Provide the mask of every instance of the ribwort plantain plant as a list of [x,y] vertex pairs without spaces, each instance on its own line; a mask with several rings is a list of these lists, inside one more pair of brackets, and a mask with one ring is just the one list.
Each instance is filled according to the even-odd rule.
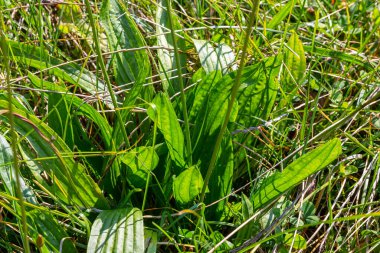
[[0,251],[35,252],[223,252],[360,251],[376,252],[380,245],[377,221],[379,214],[378,186],[379,178],[378,140],[379,134],[379,53],[376,46],[379,39],[380,5],[374,1],[289,1],[285,3],[266,1],[125,1],[121,0],[89,1],[70,0],[65,2],[39,1],[20,2],[1,0],[0,80]]

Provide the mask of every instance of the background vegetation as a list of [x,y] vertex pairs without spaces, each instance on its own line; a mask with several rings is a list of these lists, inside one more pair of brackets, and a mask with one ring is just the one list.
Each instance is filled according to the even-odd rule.
[[1,28],[0,55],[0,251],[9,252],[285,252],[376,252],[380,251],[379,202],[380,73],[379,69],[380,5],[377,1],[299,0],[281,1],[217,1],[207,0],[185,1],[134,1],[112,0],[21,1],[1,0],[0,21]]

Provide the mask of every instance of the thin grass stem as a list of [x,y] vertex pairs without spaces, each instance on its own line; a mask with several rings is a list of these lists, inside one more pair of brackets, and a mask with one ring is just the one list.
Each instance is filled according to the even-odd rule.
[[247,51],[248,45],[253,28],[256,18],[256,14],[258,10],[259,4],[259,0],[253,0],[253,5],[252,12],[249,18],[247,29],[247,31],[245,35],[243,47],[241,57],[241,61],[236,75],[235,82],[232,88],[231,94],[231,98],[229,101],[227,110],[225,118],[222,126],[220,130],[215,144],[210,162],[206,175],[202,189],[200,197],[200,202],[204,201],[206,191],[208,183],[214,170],[218,153],[222,142],[223,136],[227,128],[227,125],[229,121],[232,110],[237,94],[240,83],[241,76],[245,65],[247,55]]

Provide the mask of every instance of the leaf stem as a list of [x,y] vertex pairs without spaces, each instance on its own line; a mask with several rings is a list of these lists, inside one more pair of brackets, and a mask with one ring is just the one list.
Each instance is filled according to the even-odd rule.
[[212,155],[206,175],[204,183],[200,197],[200,202],[204,202],[205,194],[207,187],[209,181],[214,170],[217,158],[218,153],[222,142],[223,136],[226,130],[237,94],[243,69],[244,69],[247,53],[248,44],[250,35],[251,35],[256,18],[256,14],[258,10],[259,4],[259,0],[253,0],[253,7],[252,12],[249,18],[246,35],[245,35],[243,47],[241,57],[241,61],[236,75],[235,82],[232,88],[231,93],[231,98],[229,101],[227,110],[225,118],[222,126],[217,137],[217,138]]

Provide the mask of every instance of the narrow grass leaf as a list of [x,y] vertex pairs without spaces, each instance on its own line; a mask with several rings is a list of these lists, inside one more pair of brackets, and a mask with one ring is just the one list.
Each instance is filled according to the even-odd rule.
[[[83,100],[76,96],[67,94],[67,99],[72,106],[74,111],[77,116],[84,116],[88,119],[93,121],[99,129],[101,138],[104,142],[107,149],[109,149],[112,140],[111,138],[112,128],[109,124],[106,118],[103,117],[98,111],[88,104]],[[64,94],[69,92],[66,87],[62,86],[58,83],[52,83],[41,79],[35,75],[29,72],[28,76],[32,84],[36,87],[42,89],[46,89],[55,92],[64,93]]]
[[152,102],[152,106],[148,109],[148,115],[155,123],[165,138],[166,144],[169,150],[170,155],[172,159],[176,164],[178,166],[182,168],[186,165],[185,156],[184,136],[171,102],[166,94],[162,93],[158,93]]
[[108,210],[100,213],[94,222],[91,229],[91,233],[87,248],[87,253],[117,252],[132,253],[144,253],[144,229],[142,213],[138,208],[125,208],[123,209]]
[[316,55],[324,57],[330,57],[334,59],[339,60],[350,63],[354,65],[358,65],[365,68],[366,70],[370,71],[374,69],[374,68],[367,60],[360,57],[356,55],[350,54],[343,52],[327,48],[318,47],[314,47],[306,45],[303,46],[305,51],[312,54],[312,55]]
[[200,172],[196,166],[193,166],[181,172],[174,180],[173,183],[173,189],[174,197],[180,205],[184,205],[188,204],[196,198],[201,192],[203,185],[203,180],[202,176]]
[[257,210],[263,207],[271,201],[283,194],[297,185],[309,176],[321,170],[336,159],[342,153],[341,143],[339,139],[333,139],[310,152],[302,156],[288,166],[280,173],[276,173],[265,179],[258,189],[253,194],[252,198],[254,205],[254,209]]
[[[19,42],[9,41],[9,43],[12,53],[12,59],[27,66],[36,68],[42,71],[49,68],[46,72],[54,75],[62,79],[62,80],[78,86],[93,95],[102,97],[104,96],[108,96],[108,92],[104,84],[92,73],[90,71],[75,63],[67,63],[62,60],[53,57],[46,51],[39,47]],[[103,101],[111,108],[113,108],[112,103],[107,100]]]
[[274,16],[273,17],[266,27],[269,29],[276,29],[279,24],[288,16],[294,5],[294,0],[290,0],[285,6],[281,7],[280,11]]
[[[36,156],[39,160],[38,164],[42,166],[44,170],[53,180],[54,184],[50,185],[45,182],[41,182],[44,186],[52,192],[56,193],[61,200],[66,203],[75,203],[80,206],[89,207],[96,207],[104,209],[109,207],[108,203],[97,185],[86,172],[84,166],[74,160],[72,156],[63,157],[63,154],[71,154],[72,152],[58,135],[44,123],[34,116],[25,113],[19,110],[14,109],[14,113],[15,129],[20,135],[26,138],[34,151]],[[8,110],[0,110],[0,119],[8,124]],[[7,104],[0,100],[0,108],[8,108]]]

